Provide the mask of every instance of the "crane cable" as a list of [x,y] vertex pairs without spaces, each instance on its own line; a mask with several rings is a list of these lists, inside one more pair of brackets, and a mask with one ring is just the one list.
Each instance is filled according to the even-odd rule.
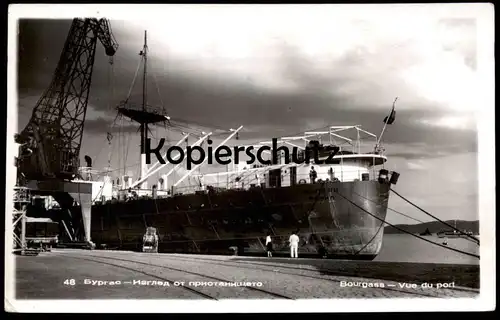
[[[127,140],[124,133],[122,129],[123,125],[123,117],[120,117],[121,123],[119,126],[118,137],[118,145],[121,145],[121,139],[125,143],[126,139],[126,150],[123,150],[124,154],[124,157],[120,157],[119,162],[123,160],[123,164],[124,176],[125,174],[125,168],[137,165],[126,166],[126,160],[128,155],[130,140],[131,133],[130,132]],[[111,88],[111,99],[115,98],[114,97],[114,62],[111,56],[109,62],[110,66],[108,74],[108,81]],[[106,175],[112,172],[122,170],[120,162],[118,165],[118,169],[111,170],[111,163],[114,145],[109,152],[108,157],[108,165],[105,171]],[[118,118],[120,115],[118,112],[115,118],[110,126],[107,136],[108,143],[110,146],[113,136],[111,133],[116,125]],[[128,95],[126,101],[129,99],[140,67],[140,62],[137,68],[133,82]],[[102,192],[103,188],[101,190],[93,201],[95,201]],[[110,104],[108,99],[108,109],[112,110]],[[120,153],[120,150],[117,151]]]
[[[109,102],[113,101],[114,97],[114,66],[114,62],[113,57],[110,57],[109,62],[110,67],[108,69],[108,85],[110,88],[111,96],[108,100],[108,110],[111,110],[111,103]],[[119,113],[118,112],[110,127],[110,129],[107,133],[108,146],[109,145],[110,146],[108,156],[108,166],[107,170],[110,170],[111,164],[111,159],[113,151],[113,147],[111,145],[112,137],[112,133],[111,133],[114,127],[116,120],[118,117]]]
[[478,245],[480,244],[479,239],[476,238],[460,230],[453,226],[452,226],[444,221],[441,220],[428,212],[412,202],[394,190],[395,189],[390,188],[391,191],[404,200],[418,209],[436,220],[449,227],[463,235],[467,236],[469,238],[473,239]]
[[[119,113],[117,113],[107,132],[107,139],[109,148],[108,157],[108,164],[107,169],[103,172],[105,172],[106,176],[111,172],[111,163],[113,152],[112,140],[113,138],[112,132],[116,124],[116,120],[119,118]],[[108,101],[108,110],[111,110],[111,105],[110,101],[112,101],[114,97],[114,62],[113,57],[110,57],[109,62],[110,67],[108,69],[108,86],[110,87],[111,97]],[[91,201],[94,202],[103,192],[106,182],[105,180],[96,197]]]

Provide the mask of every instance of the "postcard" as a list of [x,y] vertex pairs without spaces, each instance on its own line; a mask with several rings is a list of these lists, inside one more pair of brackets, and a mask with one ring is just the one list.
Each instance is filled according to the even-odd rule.
[[492,4],[473,4],[231,5],[21,4],[9,5],[5,269],[5,309],[10,312],[125,312],[200,313],[422,311],[474,311],[495,309],[494,8]]

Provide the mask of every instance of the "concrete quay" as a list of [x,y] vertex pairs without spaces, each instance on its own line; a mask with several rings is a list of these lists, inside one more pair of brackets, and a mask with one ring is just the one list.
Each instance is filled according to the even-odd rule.
[[209,299],[213,300],[230,299],[297,299],[326,298],[465,298],[477,297],[479,293],[479,266],[418,263],[405,263],[312,259],[307,259],[171,254],[159,254],[117,251],[56,249],[51,252],[42,253],[37,256],[15,256],[15,299]]

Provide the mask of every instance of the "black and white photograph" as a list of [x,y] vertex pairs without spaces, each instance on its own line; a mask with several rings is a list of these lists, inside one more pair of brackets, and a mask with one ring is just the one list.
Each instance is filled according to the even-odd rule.
[[5,310],[12,312],[157,312],[163,313],[425,311],[480,311],[495,310],[495,266],[494,5],[486,3],[444,4],[204,4],[120,5],[18,4],[9,6],[7,55],[8,67],[5,268]]

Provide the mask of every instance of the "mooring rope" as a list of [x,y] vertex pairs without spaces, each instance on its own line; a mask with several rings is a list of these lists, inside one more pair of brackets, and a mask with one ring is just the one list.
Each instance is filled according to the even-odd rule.
[[394,190],[395,189],[390,188],[391,191],[404,200],[418,209],[438,221],[458,232],[463,235],[464,235],[473,240],[479,245],[480,244],[479,239],[476,238],[472,236],[445,222],[436,217],[412,202]]
[[[399,211],[393,209],[387,206],[384,206],[386,209],[403,216],[407,218],[411,219],[420,223],[425,223],[424,221],[417,219]],[[373,200],[363,196],[353,191],[352,192],[352,193],[359,197],[371,202],[374,203],[378,204],[377,202]]]
[[378,220],[396,229],[397,230],[402,232],[413,236],[422,240],[443,248],[460,253],[480,259],[479,255],[474,254],[464,251],[446,246],[429,240],[424,238],[420,236],[407,231],[392,224],[388,222],[384,219],[380,218],[373,214],[369,212],[340,193],[338,192],[334,192],[346,200],[350,203],[363,211]]

